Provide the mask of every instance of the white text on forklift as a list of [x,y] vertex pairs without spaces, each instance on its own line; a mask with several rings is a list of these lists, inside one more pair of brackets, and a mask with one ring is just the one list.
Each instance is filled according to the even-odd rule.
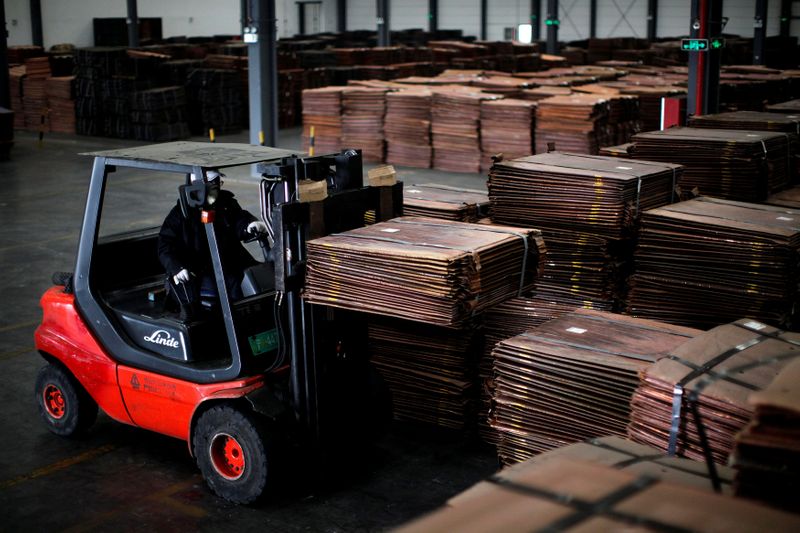
[[168,331],[162,330],[157,330],[149,336],[145,336],[144,340],[151,343],[162,345],[172,348],[180,348],[180,343],[176,339],[172,338]]

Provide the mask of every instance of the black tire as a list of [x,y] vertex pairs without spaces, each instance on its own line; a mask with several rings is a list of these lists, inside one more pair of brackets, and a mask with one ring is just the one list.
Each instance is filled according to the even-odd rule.
[[260,499],[274,477],[271,466],[272,456],[272,446],[263,422],[254,415],[229,405],[220,405],[212,408],[201,415],[196,424],[193,439],[193,447],[198,467],[211,490],[222,498],[237,504],[250,504]]
[[76,379],[66,369],[54,364],[48,364],[39,371],[35,386],[35,396],[39,412],[47,427],[51,432],[63,437],[78,437],[84,435],[96,420],[98,413],[98,406]]

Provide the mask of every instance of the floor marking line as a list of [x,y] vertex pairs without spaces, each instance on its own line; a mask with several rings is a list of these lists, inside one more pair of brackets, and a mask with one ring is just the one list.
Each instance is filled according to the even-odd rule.
[[12,359],[19,356],[30,352],[34,352],[36,350],[32,345],[31,347],[27,347],[0,353],[0,361]]
[[9,326],[0,327],[0,333],[14,330],[19,329],[30,326],[39,324],[41,320],[31,320],[33,321],[24,322],[8,325]]
[[21,475],[11,479],[0,482],[0,490],[6,489],[27,481],[46,476],[65,469],[74,465],[107,453],[117,448],[115,444],[108,444],[82,453],[34,470],[26,474]]

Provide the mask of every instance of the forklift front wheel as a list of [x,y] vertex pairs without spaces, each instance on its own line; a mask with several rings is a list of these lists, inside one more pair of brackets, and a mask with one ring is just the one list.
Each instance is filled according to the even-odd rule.
[[99,407],[72,375],[67,371],[59,366],[52,364],[48,364],[39,371],[35,386],[36,403],[41,416],[50,431],[60,436],[67,437],[80,436],[86,432],[96,419]]
[[210,488],[219,496],[234,503],[247,504],[255,502],[264,492],[268,484],[270,476],[270,448],[264,425],[251,413],[239,410],[229,405],[220,405],[212,408],[201,415],[195,427],[194,444],[194,451],[198,466]]

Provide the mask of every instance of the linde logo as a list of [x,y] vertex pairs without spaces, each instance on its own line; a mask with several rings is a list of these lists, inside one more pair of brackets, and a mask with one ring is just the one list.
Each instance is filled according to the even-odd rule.
[[157,330],[149,336],[145,336],[144,340],[151,343],[166,346],[172,348],[180,348],[180,343],[170,335],[170,333],[164,330]]

